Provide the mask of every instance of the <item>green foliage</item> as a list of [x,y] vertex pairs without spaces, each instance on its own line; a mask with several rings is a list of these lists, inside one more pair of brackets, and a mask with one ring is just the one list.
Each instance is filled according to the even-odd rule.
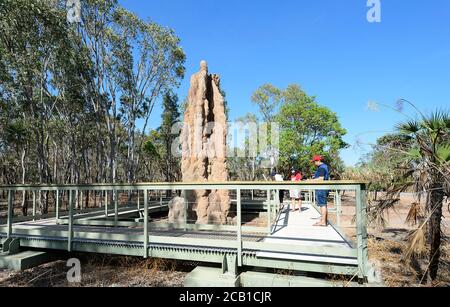
[[341,125],[336,114],[325,107],[320,105],[316,102],[315,97],[308,96],[298,85],[291,85],[282,92],[282,104],[279,112],[275,118],[281,127],[280,146],[280,162],[283,169],[288,169],[293,166],[299,168],[306,174],[311,175],[315,168],[310,161],[314,155],[323,155],[328,163],[334,171],[342,167],[342,162],[339,157],[339,151],[348,145],[341,139],[347,132]]
[[[371,189],[375,192],[382,190],[386,192],[383,197],[372,202],[370,216],[374,220],[383,220],[384,213],[398,204],[402,191],[415,192],[419,202],[411,204],[411,209],[409,217],[415,216],[418,211],[425,212],[427,216],[421,215],[419,228],[412,235],[409,249],[407,253],[408,257],[420,257],[425,249],[424,245],[427,241],[429,245],[429,268],[423,275],[429,274],[430,280],[436,280],[440,258],[442,212],[446,198],[450,197],[450,128],[449,124],[450,112],[437,111],[428,116],[423,114],[411,104],[418,111],[419,119],[411,120],[398,124],[396,134],[387,135],[379,139],[372,154],[360,168],[361,172],[366,172],[366,179],[371,182]],[[419,204],[421,199],[425,199],[425,207],[423,211]],[[426,234],[429,240],[424,239]]]
[[413,155],[411,138],[402,134],[394,133],[396,134],[388,134],[378,139],[376,144],[373,147],[373,151],[364,158],[364,160],[359,163],[357,171],[358,175],[346,179],[356,179],[370,182],[369,189],[372,191],[387,191],[395,183],[406,182],[402,177],[401,166],[408,161],[408,155]]
[[158,158],[157,169],[162,175],[165,182],[170,182],[179,181],[181,177],[180,159],[173,152],[174,148],[173,147],[176,141],[177,135],[173,133],[176,126],[179,123],[180,115],[177,95],[167,91],[163,98],[163,102],[162,125],[157,130],[152,132],[148,142],[152,143],[152,149],[147,151],[150,155]]
[[[256,155],[259,153],[250,153],[250,135],[246,135],[245,138],[244,148],[229,148],[227,149],[235,154],[228,158],[227,163],[231,180],[238,181],[255,181],[258,179],[262,179],[264,172],[260,167],[261,157]],[[235,122],[238,126],[236,128],[241,129],[238,133],[244,133],[243,129],[248,129],[251,124],[257,129],[258,124],[258,119],[256,115],[248,112],[246,115],[236,119]],[[227,144],[230,146],[233,144]]]
[[254,92],[251,98],[252,102],[258,106],[259,110],[263,117],[266,122],[273,122],[283,95],[282,91],[270,84],[264,84]]
[[150,156],[154,158],[160,158],[160,155],[157,148],[154,144],[152,139],[148,139],[144,144],[143,148],[146,153]]
[[[121,180],[134,181],[153,177],[151,163],[155,156],[141,155],[147,150],[154,152],[146,143],[145,131],[137,131],[136,122],[143,121],[146,127],[155,104],[163,93],[178,85],[185,72],[184,64],[186,57],[180,45],[180,40],[172,30],[150,21],[145,21],[120,6],[117,1],[93,0],[82,0],[82,22],[73,24],[67,22],[66,1],[6,0],[0,2],[0,96],[0,165],[22,164],[21,170],[7,170],[9,182],[18,182],[23,173],[25,182],[58,183],[97,182]],[[24,161],[18,161],[18,152],[25,155]],[[0,181],[7,176],[0,173]]]
[[19,146],[26,142],[29,137],[30,128],[24,120],[15,120],[7,123],[4,133],[4,138],[7,143],[12,144]]
[[169,143],[174,138],[172,135],[172,128],[175,124],[179,122],[180,116],[179,108],[178,103],[178,99],[177,95],[170,92],[166,92],[163,98],[162,126],[158,129],[162,135],[163,134],[165,138],[167,138]]
[[[314,155],[323,155],[332,170],[332,177],[336,179],[340,178],[340,173],[344,171],[344,164],[339,155],[339,151],[348,146],[343,140],[346,130],[342,127],[336,114],[324,106],[319,105],[315,98],[306,94],[299,85],[293,84],[284,89],[279,89],[270,84],[265,84],[254,92],[251,99],[258,107],[264,121],[271,123],[275,122],[279,124],[280,128],[279,171],[287,174],[292,167],[300,169],[305,175],[310,176],[314,173],[315,167],[310,161]],[[269,129],[269,139],[272,132]]]

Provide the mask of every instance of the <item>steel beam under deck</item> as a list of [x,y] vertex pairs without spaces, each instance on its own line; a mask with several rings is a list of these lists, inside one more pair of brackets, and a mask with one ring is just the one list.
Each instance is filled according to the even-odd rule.
[[[149,238],[148,257],[222,264],[226,255],[238,255],[235,247],[236,233],[197,232],[169,231],[161,231],[159,232],[152,232]],[[134,256],[142,256],[144,252],[142,229],[125,229],[94,227],[84,227],[74,226],[71,251],[104,254]],[[242,266],[283,269],[297,271],[326,273],[330,274],[353,275],[358,272],[358,265],[304,261],[296,261],[287,259],[263,258],[257,257],[257,249],[265,235],[242,235]],[[47,226],[42,229],[33,230],[15,229],[12,237],[20,240],[20,246],[24,248],[31,248],[51,250],[66,250],[68,243],[64,226]],[[261,243],[264,250],[265,246],[270,250],[292,250],[292,246],[273,245]],[[352,251],[347,254],[344,253],[342,257],[357,258]],[[316,249],[316,253],[325,254],[325,250]],[[0,237],[6,237],[6,233],[0,233]],[[311,253],[311,247],[304,250]]]

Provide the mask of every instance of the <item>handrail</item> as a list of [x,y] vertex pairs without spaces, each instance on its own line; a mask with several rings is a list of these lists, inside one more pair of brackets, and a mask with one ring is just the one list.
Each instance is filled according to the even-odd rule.
[[71,189],[76,188],[80,190],[91,190],[93,191],[99,188],[112,188],[115,190],[131,189],[138,190],[150,189],[153,187],[163,189],[175,187],[188,188],[192,186],[199,187],[205,186],[208,187],[218,187],[222,186],[227,187],[241,187],[244,191],[247,187],[250,191],[252,186],[262,187],[261,190],[268,190],[264,187],[283,187],[283,188],[291,186],[329,186],[362,185],[366,185],[368,182],[360,181],[325,181],[321,182],[313,181],[289,182],[271,182],[267,181],[261,182],[252,182],[231,181],[227,182],[177,182],[179,183],[163,182],[135,183],[131,184],[126,183],[104,184],[50,184],[50,185],[34,184],[0,185],[0,190],[10,190],[38,189],[43,188],[50,191],[57,188],[62,189]]
[[[260,242],[252,243],[244,242],[242,234],[243,229],[242,222],[242,205],[241,192],[248,190],[256,190],[267,191],[267,210],[268,232],[271,233],[272,221],[278,214],[279,207],[278,196],[279,190],[298,189],[309,190],[313,194],[311,201],[315,202],[314,191],[319,190],[330,190],[338,192],[335,199],[339,216],[341,205],[339,191],[348,190],[356,190],[357,251],[356,249],[359,269],[358,277],[363,280],[367,275],[367,263],[368,259],[367,250],[366,183],[358,181],[327,181],[319,182],[306,181],[302,182],[208,182],[176,183],[101,184],[61,185],[0,185],[0,190],[8,191],[8,238],[12,235],[13,214],[12,201],[14,192],[21,191],[33,191],[33,202],[34,212],[36,205],[36,194],[40,191],[54,191],[56,195],[57,216],[61,214],[59,210],[61,191],[69,191],[69,216],[67,236],[68,245],[66,250],[71,251],[74,237],[74,219],[75,191],[101,191],[113,194],[113,204],[108,204],[109,197],[105,197],[105,210],[110,205],[114,206],[115,216],[114,221],[118,222],[118,191],[137,191],[138,195],[143,192],[144,200],[144,217],[142,241],[144,248],[143,257],[149,257],[149,246],[164,239],[151,237],[149,233],[150,228],[148,214],[148,195],[149,191],[176,190],[182,191],[193,190],[236,190],[237,220],[236,232],[237,237],[233,247],[237,253],[238,266],[243,266],[243,250],[250,248],[258,250],[272,245]],[[278,246],[277,250],[282,251],[288,250],[287,246]],[[182,242],[182,238],[171,240],[175,242]],[[343,255],[347,255],[344,250]],[[337,250],[338,254],[342,252]]]
[[[54,186],[65,187],[74,187],[85,186],[89,187],[102,186],[114,187],[129,186],[149,186],[147,185],[156,186],[175,185],[179,186],[196,184],[207,185],[213,184],[216,185],[267,185],[265,184],[274,185],[289,185],[293,184],[298,185],[313,185],[319,182],[315,181],[220,181],[212,182],[195,181],[191,182],[151,182],[129,183],[99,183],[77,184],[51,184],[47,185],[39,184],[22,184],[0,185],[0,189],[5,189],[12,187],[36,187],[45,186],[50,187]],[[367,184],[367,181],[349,180],[330,180],[325,182],[335,185],[348,184]]]

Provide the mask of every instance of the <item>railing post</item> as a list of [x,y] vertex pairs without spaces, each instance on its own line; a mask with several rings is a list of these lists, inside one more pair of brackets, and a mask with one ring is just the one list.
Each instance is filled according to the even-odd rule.
[[107,221],[109,217],[108,215],[109,211],[108,213],[108,203],[109,195],[108,191],[104,191],[104,195],[105,209],[105,218]]
[[68,234],[68,252],[71,252],[72,250],[73,230],[73,215],[74,199],[75,197],[74,192],[73,190],[69,190],[69,215]]
[[237,230],[238,250],[237,248],[238,256],[238,266],[242,266],[243,261],[242,260],[242,215],[241,196],[241,190],[237,188]]
[[367,276],[368,262],[368,255],[367,218],[367,214],[366,189],[365,184],[361,184],[358,188],[356,192],[356,202],[357,234],[358,261],[359,270],[358,277],[360,282],[364,282]]
[[83,191],[80,191],[79,194],[79,198],[78,200],[80,204],[79,208],[80,206],[81,213],[82,213],[84,208],[83,199]]
[[117,190],[115,190],[113,191],[114,205],[114,214],[115,212],[114,221],[114,226],[117,227],[118,219],[118,194]]
[[36,191],[33,191],[33,209],[32,211],[33,221],[35,221],[36,213]]
[[275,201],[277,205],[276,208],[275,212],[277,216],[280,210],[281,205],[282,205],[280,201],[280,191],[278,188],[276,191],[276,196],[275,194],[276,199]]
[[137,207],[138,213],[140,216],[140,192],[138,189],[137,194]]
[[11,238],[12,232],[12,227],[14,210],[13,205],[13,197],[12,193],[14,193],[10,190],[8,190],[8,200],[7,225],[7,237],[8,239]]
[[340,192],[342,191],[336,191],[336,195],[337,207],[336,205],[337,214],[336,212],[337,226],[340,227],[341,225],[341,196]]
[[271,191],[269,190],[267,190],[267,215],[268,231],[269,236],[271,233],[271,200]]
[[149,225],[148,206],[148,190],[145,189],[144,192],[144,258],[148,258],[149,254],[148,250],[149,240],[149,231],[148,229]]
[[56,197],[55,195],[56,199],[55,201],[56,211],[56,220],[58,221],[60,217],[59,212],[59,190],[56,191]]
[[188,219],[189,207],[189,202],[187,198],[186,199],[186,195],[185,193],[184,200],[184,231],[187,231],[188,220],[187,217]]

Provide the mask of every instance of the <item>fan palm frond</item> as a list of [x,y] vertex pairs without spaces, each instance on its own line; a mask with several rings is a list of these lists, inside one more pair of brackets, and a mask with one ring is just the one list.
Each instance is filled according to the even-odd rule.
[[416,148],[413,148],[408,151],[408,155],[410,159],[416,160],[421,158],[421,153],[419,148],[415,147]]
[[422,119],[422,125],[431,131],[435,132],[440,130],[444,130],[446,126],[446,120],[447,122],[450,116],[449,112],[443,111],[444,110],[439,110],[434,112],[428,117],[426,117]]
[[437,158],[438,158],[440,163],[444,164],[450,162],[450,144],[443,144],[437,146]]
[[444,118],[445,127],[448,132],[450,129],[450,116],[447,115],[446,118]]
[[418,133],[421,129],[421,125],[418,121],[414,120],[409,120],[409,121],[402,123],[396,126],[396,129],[400,134],[405,135],[410,135]]

